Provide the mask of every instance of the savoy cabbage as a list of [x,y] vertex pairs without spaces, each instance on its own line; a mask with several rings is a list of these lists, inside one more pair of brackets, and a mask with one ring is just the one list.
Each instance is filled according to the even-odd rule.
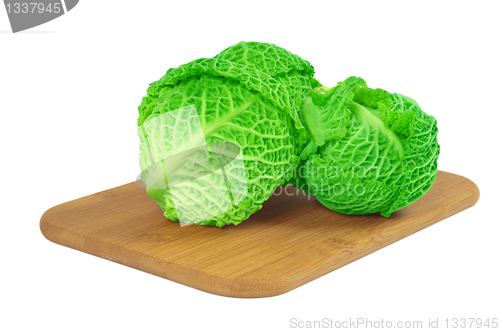
[[350,77],[332,89],[322,88],[315,89],[304,103],[300,116],[311,139],[301,155],[302,161],[300,176],[295,177],[291,182],[296,186],[315,196],[323,205],[337,212],[355,215],[379,212],[384,216],[389,217],[391,213],[401,209],[423,196],[430,188],[437,174],[437,160],[440,150],[437,140],[437,127],[435,118],[425,113],[413,99],[396,93],[389,93],[381,89],[368,88],[364,80],[357,77]]
[[[300,160],[298,156],[307,140],[306,131],[299,119],[298,112],[312,88],[320,85],[313,77],[314,73],[313,67],[306,61],[284,49],[271,44],[252,42],[241,42],[223,51],[213,58],[202,58],[169,70],[162,78],[150,85],[139,109],[139,120],[141,143],[140,166],[143,171],[154,162],[150,159],[160,159],[176,145],[182,144],[182,151],[193,149],[203,145],[205,141],[209,146],[216,142],[229,142],[240,146],[246,174],[247,191],[243,200],[227,209],[227,204],[217,207],[221,200],[213,195],[221,181],[204,178],[196,178],[178,185],[176,189],[183,198],[175,200],[167,182],[165,188],[148,188],[147,193],[156,200],[163,210],[166,217],[174,221],[195,222],[200,225],[215,225],[238,224],[262,207],[262,203],[270,197],[278,186],[285,185],[292,176]],[[190,117],[178,116],[175,121],[164,121],[162,139],[153,140],[154,132],[146,129],[148,122],[164,115],[188,107],[194,107],[199,118],[202,134],[190,134]],[[203,220],[198,220],[179,215],[179,211],[198,210],[212,210],[211,216]],[[202,167],[193,164],[182,166],[192,173]],[[226,172],[229,182],[243,182],[236,176],[231,180],[231,172]],[[190,158],[199,165],[202,158]]]

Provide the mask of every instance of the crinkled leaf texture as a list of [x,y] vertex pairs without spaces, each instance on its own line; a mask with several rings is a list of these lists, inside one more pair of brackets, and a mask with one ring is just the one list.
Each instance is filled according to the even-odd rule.
[[422,197],[430,188],[437,174],[437,161],[440,150],[437,140],[438,131],[435,118],[423,112],[417,103],[411,98],[379,89],[371,89],[367,87],[365,81],[357,77],[350,77],[331,89],[317,88],[305,102],[300,115],[310,138],[307,146],[302,152],[300,170],[292,181],[293,185],[315,196],[323,205],[337,212],[355,215],[380,212],[384,216],[388,217],[394,212],[407,206]]
[[[224,183],[215,184],[220,188],[213,188],[215,183],[199,180],[189,181],[177,186],[178,196],[174,197],[167,183],[165,189],[148,189],[147,193],[154,198],[163,210],[166,217],[174,221],[179,221],[178,211],[196,205],[214,212],[212,216],[195,224],[223,226],[227,224],[238,224],[262,207],[262,203],[270,197],[277,187],[287,183],[299,162],[298,156],[307,141],[307,134],[297,114],[311,89],[320,85],[313,77],[314,73],[313,67],[306,61],[275,45],[255,42],[241,42],[221,52],[215,58],[202,58],[169,70],[162,78],[151,84],[139,108],[139,135],[141,139],[140,167],[143,171],[157,159],[181,143],[186,151],[204,144],[203,137],[208,145],[215,142],[228,142],[237,144],[241,150],[248,190],[240,202],[228,209],[220,207],[217,198],[213,196],[214,190],[219,190]],[[191,134],[190,120],[179,118],[174,121],[166,121],[157,139],[148,138],[148,131],[141,129],[152,119],[188,106],[196,108],[203,134],[194,140]],[[191,173],[204,167],[192,163],[186,166]],[[231,174],[227,173],[228,180],[237,182],[242,179],[231,179]]]

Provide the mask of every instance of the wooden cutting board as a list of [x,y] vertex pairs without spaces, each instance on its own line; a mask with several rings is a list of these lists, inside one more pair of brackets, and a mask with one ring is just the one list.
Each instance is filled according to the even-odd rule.
[[422,199],[387,218],[377,215],[349,216],[334,212],[322,206],[316,199],[290,187],[296,194],[291,196],[272,196],[259,211],[237,226],[227,226],[220,228],[191,225],[183,227],[165,218],[156,202],[147,195],[144,189],[133,183],[114,188],[56,206],[45,212],[41,219],[41,231],[46,238],[56,243],[125,265],[210,293],[233,297],[268,297],[285,293],[474,205],[479,197],[479,190],[473,182],[461,176],[439,171],[433,187]]

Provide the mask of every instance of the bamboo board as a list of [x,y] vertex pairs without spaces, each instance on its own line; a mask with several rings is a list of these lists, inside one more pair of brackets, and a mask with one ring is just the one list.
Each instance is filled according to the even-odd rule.
[[285,293],[474,205],[479,197],[479,190],[473,182],[458,175],[439,171],[433,187],[426,195],[415,203],[395,213],[389,219],[378,215],[348,216],[334,212],[322,206],[316,199],[301,192],[291,196],[284,195],[274,196],[264,203],[263,208],[239,225],[220,228],[190,225],[183,227],[166,219],[158,205],[136,183],[130,183],[56,206],[45,212],[39,225],[43,234],[50,241],[156,275],[210,293],[233,297],[268,297]]

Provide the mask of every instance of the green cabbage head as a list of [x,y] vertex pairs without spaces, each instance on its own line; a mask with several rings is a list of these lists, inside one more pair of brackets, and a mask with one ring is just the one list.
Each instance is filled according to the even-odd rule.
[[437,140],[438,131],[435,118],[425,113],[413,99],[396,93],[392,93],[379,89],[368,88],[364,80],[357,77],[350,77],[331,89],[322,87],[316,88],[304,103],[300,112],[300,118],[308,134],[309,142],[301,154],[301,167],[292,181],[293,185],[316,197],[323,205],[337,212],[354,215],[374,213],[379,212],[386,217],[412,203],[424,195],[430,188],[437,174],[437,160],[440,150]]
[[[271,196],[277,187],[288,183],[300,161],[299,155],[307,142],[307,134],[299,118],[299,110],[312,89],[320,85],[313,77],[314,73],[313,67],[306,61],[284,49],[271,44],[252,42],[241,42],[228,48],[213,58],[202,58],[168,70],[162,78],[150,85],[139,109],[140,164],[143,176],[160,186],[148,186],[147,193],[156,200],[167,218],[173,221],[220,226],[239,223],[261,208],[263,202]],[[229,160],[222,165],[217,162],[216,154]],[[231,144],[222,151],[214,152],[226,143]]]

